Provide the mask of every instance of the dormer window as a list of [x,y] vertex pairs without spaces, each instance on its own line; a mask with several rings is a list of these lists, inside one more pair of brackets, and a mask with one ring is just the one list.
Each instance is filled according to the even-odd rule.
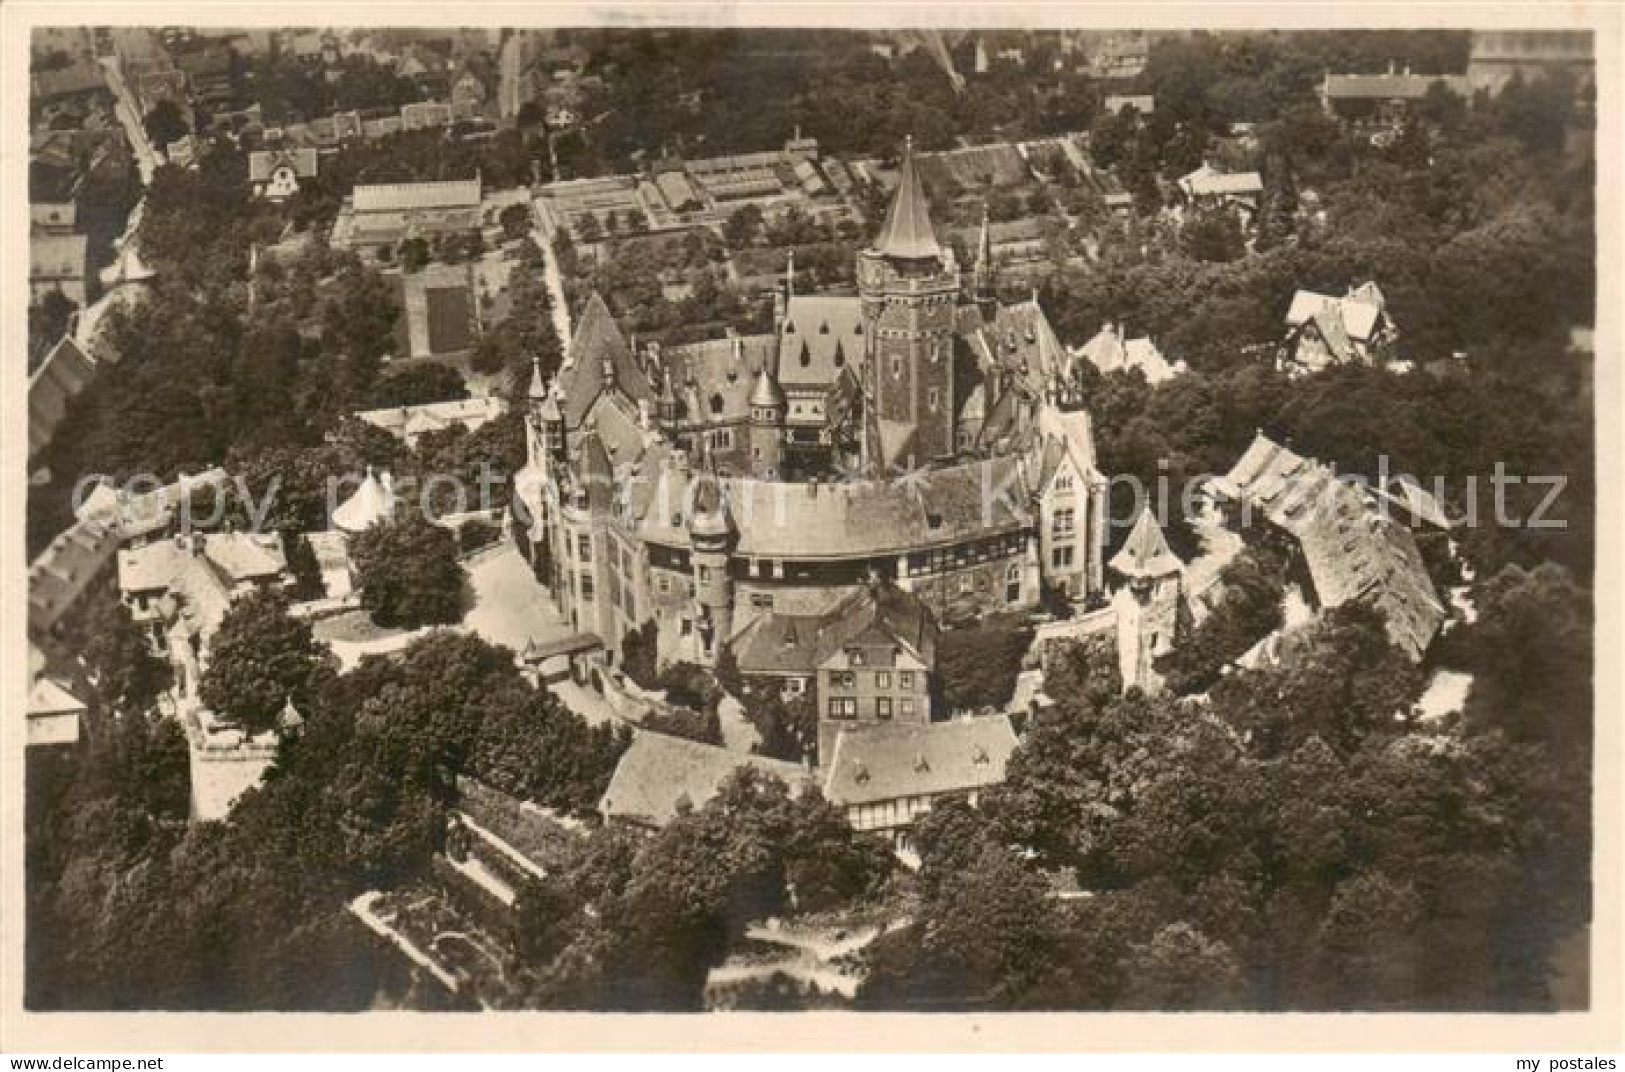
[[796,334],[796,329],[793,321],[787,321],[784,330],[786,335],[791,335]]
[[865,659],[864,652],[860,649],[853,649],[848,652],[850,665],[857,667],[865,665]]
[[829,334],[829,326],[826,320],[819,325],[818,334],[825,335]]
[[806,368],[810,366],[811,357],[809,347],[804,340],[800,351],[799,360],[801,367]]

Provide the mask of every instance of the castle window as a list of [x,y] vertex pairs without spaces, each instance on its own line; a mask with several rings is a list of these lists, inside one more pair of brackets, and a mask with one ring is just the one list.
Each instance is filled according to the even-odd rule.
[[902,374],[902,357],[894,355],[891,359],[891,373],[894,378],[900,378]]
[[724,407],[724,400],[720,393],[714,393],[710,398],[709,403],[712,415],[720,415]]
[[875,686],[879,689],[889,689],[891,686],[891,676],[889,671],[875,671]]
[[700,583],[708,583],[710,579],[710,568],[704,565],[698,566],[698,579]]
[[865,665],[865,659],[864,652],[860,649],[852,649],[849,653],[849,659],[850,665],[857,667]]
[[1053,516],[1052,527],[1052,536],[1057,538],[1072,535],[1075,531],[1075,511],[1071,508],[1056,510]]
[[880,697],[875,699],[875,713],[877,718],[883,720],[890,720],[892,717],[892,700],[888,697]]
[[915,701],[910,698],[905,698],[900,701],[900,715],[904,718],[912,718],[915,713]]
[[580,598],[582,602],[593,602],[595,593],[594,579],[590,573],[581,572],[579,582]]
[[855,675],[850,672],[832,672],[830,680],[831,687],[835,688],[848,689],[855,687]]
[[930,388],[928,395],[928,407],[930,411],[934,412],[938,409],[940,402],[940,391],[936,388]]
[[1059,569],[1072,567],[1074,556],[1074,548],[1070,545],[1055,547],[1052,554],[1052,564],[1054,568]]
[[829,709],[829,718],[849,720],[857,718],[857,702],[855,698],[838,698],[831,698]]
[[591,560],[592,551],[590,535],[584,534],[578,534],[578,541],[577,545],[578,559],[583,562],[587,562]]
[[822,335],[827,335],[829,332],[829,326],[826,320],[820,323],[819,331],[818,333]]
[[903,689],[911,689],[914,687],[913,672],[909,671],[899,671],[899,687]]
[[1069,474],[1064,474],[1057,477],[1054,482],[1054,490],[1059,491],[1070,491],[1073,487],[1073,477]]
[[1021,568],[1019,564],[1011,564],[1006,571],[1006,603],[1019,603],[1021,591]]
[[774,596],[770,593],[764,593],[759,592],[752,593],[750,601],[752,608],[771,611],[774,607]]
[[671,590],[670,578],[663,574],[657,577],[657,589],[662,594],[669,594]]

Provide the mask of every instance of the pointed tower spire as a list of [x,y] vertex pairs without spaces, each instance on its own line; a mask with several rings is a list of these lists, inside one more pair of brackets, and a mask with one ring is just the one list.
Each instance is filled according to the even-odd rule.
[[997,287],[996,265],[993,258],[989,210],[984,200],[981,225],[973,274],[974,297],[985,313],[991,312],[990,307],[995,300]]
[[884,256],[907,260],[917,260],[942,257],[942,249],[936,240],[930,219],[927,200],[914,163],[911,136],[906,140],[897,190],[892,201],[885,224],[876,242],[875,250]]
[[788,250],[785,277],[785,293],[787,299],[794,296],[794,277],[795,273],[794,262],[794,248]]
[[539,401],[547,397],[548,392],[546,383],[541,372],[539,354],[533,354],[532,367],[532,373],[528,389],[527,396],[531,401]]
[[1183,564],[1168,546],[1163,530],[1147,504],[1142,511],[1124,544],[1110,564],[1112,568],[1131,580],[1148,580],[1176,573],[1183,569]]

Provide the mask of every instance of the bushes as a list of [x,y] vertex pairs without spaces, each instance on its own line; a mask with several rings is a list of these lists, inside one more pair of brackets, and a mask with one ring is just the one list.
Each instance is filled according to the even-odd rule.
[[1281,603],[1284,587],[1284,563],[1276,552],[1258,548],[1247,548],[1222,570],[1219,578],[1225,596],[1210,615],[1158,663],[1158,668],[1175,694],[1186,695],[1205,690],[1216,681],[1222,669],[1283,623]]
[[464,522],[457,530],[457,542],[460,555],[467,555],[498,542],[503,532],[499,525],[476,519]]
[[1033,630],[1019,620],[1011,618],[984,618],[972,626],[943,631],[938,640],[935,679],[944,706],[948,712],[993,707],[1002,708],[1011,698],[1024,656],[1032,642]]

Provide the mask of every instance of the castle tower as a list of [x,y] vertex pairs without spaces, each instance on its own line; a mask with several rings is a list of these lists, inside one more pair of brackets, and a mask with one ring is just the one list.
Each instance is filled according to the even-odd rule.
[[749,401],[750,417],[749,435],[753,470],[756,476],[765,479],[776,479],[781,468],[785,418],[787,410],[786,397],[770,366],[764,365],[757,375]]
[[563,464],[565,452],[564,420],[558,397],[559,391],[557,381],[550,388],[541,373],[539,357],[533,357],[532,374],[527,392],[527,412],[526,433],[529,464],[544,472]]
[[873,408],[873,421],[865,440],[865,467],[875,471],[915,468],[955,452],[955,395],[953,341],[960,278],[952,257],[935,239],[924,192],[913,160],[911,141],[905,148],[899,182],[884,226],[872,247],[859,254],[857,269],[865,350],[864,392]]
[[701,646],[701,662],[713,666],[732,633],[733,587],[729,566],[735,533],[720,483],[713,469],[697,475],[689,521],[689,531],[692,550],[691,561],[694,577],[694,597],[698,612],[697,630]]
[[996,311],[997,297],[997,267],[993,257],[988,206],[984,203],[975,264],[973,270],[973,297],[985,317],[990,319]]
[[1154,666],[1155,660],[1172,649],[1181,628],[1184,609],[1183,588],[1183,563],[1169,548],[1162,528],[1146,506],[1110,567],[1127,581],[1113,598],[1117,615],[1119,664],[1125,690],[1136,687],[1150,694],[1161,690],[1162,681]]

